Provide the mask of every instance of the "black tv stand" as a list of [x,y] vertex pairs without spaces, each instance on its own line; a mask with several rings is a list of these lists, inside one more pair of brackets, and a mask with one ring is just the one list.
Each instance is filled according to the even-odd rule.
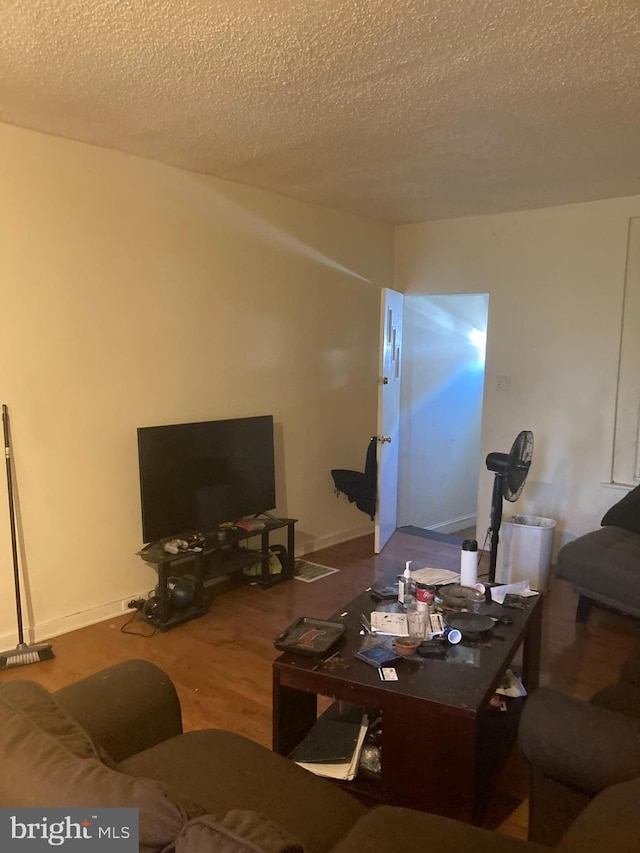
[[[294,529],[297,519],[277,518],[267,513],[262,513],[266,518],[263,529],[255,530],[230,529],[203,531],[205,543],[201,550],[184,550],[174,555],[165,551],[163,546],[168,539],[147,545],[137,553],[146,562],[156,564],[158,573],[157,595],[158,599],[157,617],[148,620],[150,624],[162,631],[203,615],[208,611],[205,589],[220,577],[239,572],[256,563],[256,552],[239,544],[255,536],[261,536],[260,556],[261,570],[260,575],[247,577],[248,584],[256,582],[265,589],[294,576],[295,533]],[[190,576],[194,585],[194,601],[189,607],[171,611],[168,578],[181,575]],[[276,546],[282,566],[280,574],[270,574],[270,533],[287,527],[287,547]],[[183,538],[188,542],[190,537],[186,535],[174,538]]]

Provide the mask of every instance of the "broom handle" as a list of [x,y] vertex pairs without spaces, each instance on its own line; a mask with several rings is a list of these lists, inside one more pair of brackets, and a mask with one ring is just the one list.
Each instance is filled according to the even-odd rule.
[[2,404],[2,412],[7,481],[11,535],[16,605],[18,628],[18,639],[20,645],[24,644],[24,637],[22,619],[22,613],[17,546],[12,478],[11,451],[9,432],[9,418],[7,405]]

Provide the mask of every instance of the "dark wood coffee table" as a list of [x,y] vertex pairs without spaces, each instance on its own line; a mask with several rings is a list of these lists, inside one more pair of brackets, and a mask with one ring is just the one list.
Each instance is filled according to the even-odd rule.
[[382,713],[382,769],[380,779],[357,778],[352,782],[338,783],[369,804],[386,803],[432,812],[473,823],[481,823],[497,774],[516,736],[520,709],[525,699],[509,699],[507,712],[488,710],[488,704],[513,659],[521,653],[522,681],[529,692],[538,685],[543,596],[528,598],[526,610],[508,610],[494,603],[481,605],[481,611],[489,615],[513,617],[513,625],[500,625],[477,641],[476,645],[451,646],[447,659],[402,660],[395,665],[400,679],[396,682],[382,682],[375,668],[353,657],[362,643],[360,613],[370,613],[376,606],[368,593],[363,593],[331,618],[348,626],[337,656],[326,663],[286,652],[273,662],[273,750],[288,756],[309,730],[318,713],[318,695],[345,701]]

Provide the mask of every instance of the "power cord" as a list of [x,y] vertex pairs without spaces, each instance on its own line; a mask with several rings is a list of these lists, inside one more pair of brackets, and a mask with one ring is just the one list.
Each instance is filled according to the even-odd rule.
[[[143,599],[133,599],[128,603],[128,607],[136,611],[131,618],[120,627],[120,633],[149,638],[155,635],[157,629],[145,622],[151,629],[151,633],[144,633],[140,631],[128,630],[128,626],[132,624],[136,620],[144,619],[144,608],[146,601]],[[155,592],[155,590],[151,590],[147,595],[152,596]]]
[[145,633],[141,631],[133,630],[128,630],[128,626],[132,624],[135,620],[140,619],[140,611],[137,611],[129,620],[120,627],[120,633],[148,638],[152,637],[156,632],[156,628],[151,626],[151,633]]
[[480,568],[483,559],[486,552],[486,548],[487,542],[491,533],[491,528],[488,528],[485,537],[478,562],[478,577],[480,574]]

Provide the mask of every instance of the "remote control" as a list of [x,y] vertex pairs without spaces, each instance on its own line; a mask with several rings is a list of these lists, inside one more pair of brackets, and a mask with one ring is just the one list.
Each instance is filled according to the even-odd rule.
[[165,552],[175,555],[188,548],[188,544],[185,540],[177,539],[173,539],[164,543],[163,548]]

